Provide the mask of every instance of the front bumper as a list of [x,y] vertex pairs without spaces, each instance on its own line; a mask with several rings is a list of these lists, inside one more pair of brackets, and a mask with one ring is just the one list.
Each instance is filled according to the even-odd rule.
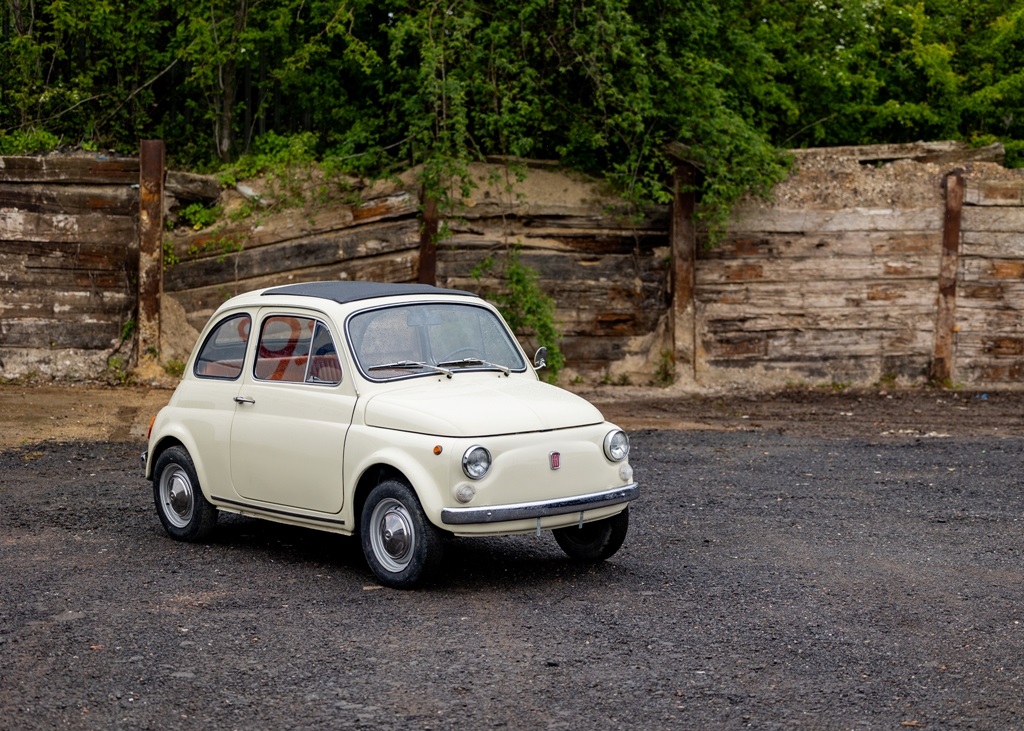
[[458,508],[444,508],[441,512],[441,521],[447,525],[462,525],[495,523],[568,514],[627,503],[639,497],[638,483],[634,483],[610,490],[567,498],[552,500],[493,506]]

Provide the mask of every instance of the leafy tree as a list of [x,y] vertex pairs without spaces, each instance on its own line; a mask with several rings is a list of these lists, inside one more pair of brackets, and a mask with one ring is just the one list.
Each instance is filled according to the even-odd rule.
[[461,195],[468,162],[492,156],[557,159],[575,168],[606,176],[637,204],[666,201],[673,160],[665,150],[680,143],[703,172],[700,209],[713,230],[740,195],[766,191],[786,170],[777,148],[949,138],[978,142],[1003,140],[1015,162],[1024,150],[1024,0],[658,0],[523,0],[514,4],[475,0],[4,0],[0,8],[0,150],[26,150],[54,143],[134,149],[139,137],[163,137],[176,164],[215,168],[249,152],[258,136],[301,136],[303,149],[314,139],[317,153],[331,168],[370,176],[419,165],[425,186],[442,200]]

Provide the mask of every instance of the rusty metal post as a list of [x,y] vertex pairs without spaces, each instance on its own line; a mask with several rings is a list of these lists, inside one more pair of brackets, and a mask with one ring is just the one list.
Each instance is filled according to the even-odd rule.
[[671,275],[671,294],[670,327],[677,377],[683,376],[697,380],[696,314],[694,299],[696,258],[696,229],[694,219],[696,200],[697,169],[690,161],[681,160],[677,163],[673,179],[673,198],[671,207],[670,238],[672,268]]
[[964,194],[964,178],[962,170],[958,169],[946,175],[943,182],[946,198],[943,231],[941,263],[938,280],[939,290],[937,305],[934,346],[930,377],[934,381],[941,384],[951,384],[954,373],[954,346],[956,327],[956,300],[962,213]]
[[162,268],[163,198],[165,154],[165,146],[163,140],[142,140],[140,150],[139,223],[137,346],[137,364],[158,360],[160,345],[160,298],[162,290]]
[[424,192],[420,195],[423,202],[423,211],[421,224],[418,269],[418,282],[432,285],[436,284],[436,246],[439,227],[437,199],[433,196]]

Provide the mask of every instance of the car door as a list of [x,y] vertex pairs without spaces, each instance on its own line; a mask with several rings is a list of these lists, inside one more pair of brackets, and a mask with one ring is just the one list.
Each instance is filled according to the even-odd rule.
[[262,309],[258,316],[258,339],[252,368],[246,373],[237,396],[230,438],[230,471],[235,493],[246,501],[330,514],[339,513],[344,502],[343,469],[344,444],[356,401],[352,380],[343,370],[343,354],[325,316],[319,313]]

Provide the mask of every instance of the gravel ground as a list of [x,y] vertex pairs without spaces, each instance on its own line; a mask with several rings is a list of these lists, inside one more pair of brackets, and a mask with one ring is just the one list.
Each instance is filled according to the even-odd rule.
[[[890,417],[846,416],[855,401],[797,399],[793,419],[755,411],[751,402],[693,401],[685,413],[702,428],[633,431],[633,461],[644,493],[632,508],[631,532],[621,552],[599,567],[567,561],[550,536],[452,541],[443,574],[432,587],[411,593],[382,589],[372,580],[355,540],[225,515],[211,543],[185,546],[166,538],[155,519],[150,485],[139,477],[139,441],[46,441],[0,450],[0,729],[500,728],[1010,729],[1024,727],[1024,504],[1020,418],[1000,400],[964,396],[960,419],[931,426],[922,407],[912,429],[900,426],[907,402]],[[988,427],[978,414],[1001,414]]]

